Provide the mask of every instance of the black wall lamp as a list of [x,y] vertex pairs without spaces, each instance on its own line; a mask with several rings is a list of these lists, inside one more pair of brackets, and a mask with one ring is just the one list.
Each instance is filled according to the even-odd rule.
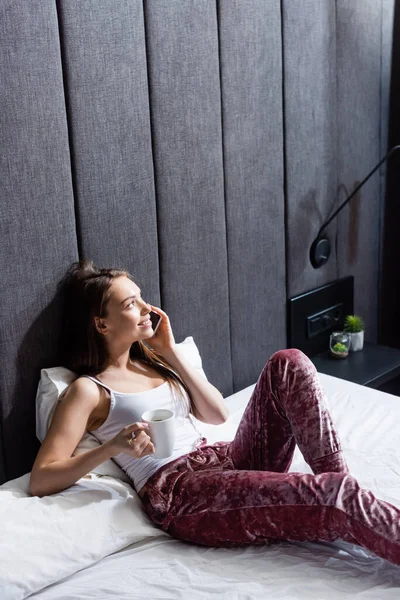
[[381,165],[390,158],[390,156],[400,149],[400,144],[392,148],[387,154],[374,168],[341,205],[330,218],[329,220],[324,223],[320,229],[316,238],[313,242],[310,249],[310,260],[312,265],[315,269],[321,267],[328,261],[330,254],[330,243],[326,235],[322,235],[324,230],[344,207],[362,187]]

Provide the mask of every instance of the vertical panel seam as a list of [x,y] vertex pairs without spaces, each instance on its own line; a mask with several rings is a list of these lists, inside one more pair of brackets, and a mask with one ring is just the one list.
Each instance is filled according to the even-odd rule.
[[[339,154],[339,78],[338,57],[338,11],[337,0],[335,0],[334,6],[335,16],[334,23],[335,31],[334,35],[335,45],[335,95],[336,100],[335,105],[335,160],[336,184],[334,192],[335,194],[335,210],[337,210],[339,202],[339,192],[340,188],[339,179],[338,158]],[[336,218],[335,252],[336,270],[336,279],[340,279],[340,269],[338,249],[339,231],[339,219]]]
[[232,321],[230,295],[230,280],[229,257],[228,221],[227,216],[227,203],[225,167],[224,134],[223,101],[221,51],[221,45],[220,41],[221,37],[220,24],[220,4],[219,0],[216,0],[215,8],[216,10],[217,35],[218,55],[219,80],[220,86],[220,104],[221,126],[221,141],[222,163],[223,192],[224,202],[225,223],[226,241],[227,284],[228,292],[228,315],[229,329],[228,333],[229,337],[229,344],[231,371],[232,390],[233,394],[236,390],[235,385],[235,375],[233,362],[232,343]]
[[74,213],[76,228],[76,235],[78,254],[79,258],[83,258],[82,251],[82,237],[81,226],[77,196],[76,173],[76,164],[73,139],[72,135],[71,118],[71,110],[68,93],[69,89],[68,75],[65,62],[64,47],[65,47],[62,14],[62,10],[60,4],[60,0],[56,0],[55,5],[56,7],[57,21],[59,36],[60,57],[63,82],[63,88],[65,108],[65,114],[67,127],[69,152],[73,198]]
[[156,218],[156,241],[157,245],[158,267],[160,301],[160,306],[163,310],[163,284],[161,276],[161,258],[159,234],[160,228],[160,220],[157,189],[158,189],[155,162],[155,155],[153,150],[155,146],[155,139],[152,114],[152,104],[151,102],[152,92],[150,76],[150,58],[149,51],[148,36],[146,24],[147,20],[146,13],[146,0],[142,0],[143,20],[143,26],[145,46],[146,68],[146,72],[148,91],[148,98],[149,120],[151,152],[153,170],[154,192],[154,198]]
[[286,346],[290,346],[289,337],[289,305],[288,301],[289,289],[289,263],[288,240],[288,230],[289,226],[288,221],[288,201],[287,178],[287,165],[286,142],[286,107],[285,84],[285,62],[284,39],[284,17],[283,0],[280,0],[281,37],[281,90],[282,112],[282,155],[283,177],[282,185],[283,189],[284,221],[284,251],[285,273],[285,299],[287,308],[286,313],[285,327],[286,339]]

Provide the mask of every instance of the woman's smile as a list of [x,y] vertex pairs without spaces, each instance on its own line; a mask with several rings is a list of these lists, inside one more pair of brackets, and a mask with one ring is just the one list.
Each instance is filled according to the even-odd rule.
[[148,320],[141,322],[143,323],[138,324],[139,327],[147,327],[151,326],[151,319],[146,319]]

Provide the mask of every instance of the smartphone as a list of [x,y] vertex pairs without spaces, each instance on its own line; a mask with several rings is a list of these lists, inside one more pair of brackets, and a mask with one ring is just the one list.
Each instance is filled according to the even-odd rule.
[[162,318],[159,314],[154,311],[150,311],[149,317],[150,317],[152,323],[152,327],[154,332],[153,336],[155,334],[160,323]]

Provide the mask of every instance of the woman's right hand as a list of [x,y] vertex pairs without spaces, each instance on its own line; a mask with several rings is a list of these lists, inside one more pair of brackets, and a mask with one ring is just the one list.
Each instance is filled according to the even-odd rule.
[[[125,427],[113,438],[108,441],[114,455],[121,453],[126,453],[133,457],[138,458],[155,453],[154,446],[149,436],[146,432],[148,425],[142,422],[136,422]],[[132,433],[134,433],[134,437],[132,437]]]

